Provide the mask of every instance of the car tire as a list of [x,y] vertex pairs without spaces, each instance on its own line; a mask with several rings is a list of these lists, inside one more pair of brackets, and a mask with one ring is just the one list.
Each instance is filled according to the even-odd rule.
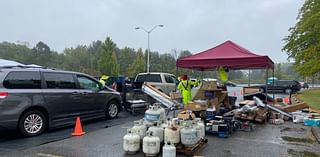
[[107,104],[105,113],[107,118],[110,119],[116,118],[118,116],[119,110],[119,103],[116,101],[111,101]]
[[26,112],[22,115],[19,121],[18,128],[20,132],[23,136],[29,137],[36,136],[44,132],[45,129],[47,125],[47,121],[43,113],[39,111],[35,110],[34,110]]
[[289,94],[292,92],[292,89],[288,88],[284,90],[284,93]]

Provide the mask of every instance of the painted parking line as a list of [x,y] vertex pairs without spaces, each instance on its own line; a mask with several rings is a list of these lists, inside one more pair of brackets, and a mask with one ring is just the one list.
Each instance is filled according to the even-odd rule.
[[63,156],[57,155],[44,153],[37,153],[37,156],[44,157],[65,157]]

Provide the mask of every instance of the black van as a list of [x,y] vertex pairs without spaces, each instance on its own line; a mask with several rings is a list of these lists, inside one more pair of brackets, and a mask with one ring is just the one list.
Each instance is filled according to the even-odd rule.
[[[287,94],[291,93],[295,93],[299,91],[300,91],[301,87],[300,83],[298,81],[294,80],[276,80],[275,79],[274,84],[268,84],[267,87],[268,92],[274,92],[287,93]],[[266,91],[265,85],[260,87],[263,91]]]
[[0,67],[0,129],[18,129],[24,136],[35,136],[40,134],[46,129],[70,125],[74,124],[76,117],[80,116],[82,120],[87,120],[101,117],[116,118],[121,108],[121,101],[119,93],[102,85],[98,80],[86,74],[68,71],[40,68],[31,68],[19,66],[19,67],[11,66],[13,67]]

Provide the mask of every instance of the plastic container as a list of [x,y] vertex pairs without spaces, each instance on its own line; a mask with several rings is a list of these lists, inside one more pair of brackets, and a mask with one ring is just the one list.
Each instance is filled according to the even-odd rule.
[[176,157],[176,147],[173,145],[169,143],[171,142],[166,142],[164,146],[163,147],[162,157]]

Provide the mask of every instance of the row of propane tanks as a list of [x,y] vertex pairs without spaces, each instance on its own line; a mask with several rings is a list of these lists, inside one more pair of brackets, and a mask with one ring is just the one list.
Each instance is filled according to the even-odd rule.
[[176,157],[176,148],[175,146],[181,143],[185,147],[192,147],[205,137],[205,127],[203,122],[200,118],[196,118],[193,120],[184,120],[176,118],[170,119],[166,119],[164,114],[162,114],[163,109],[158,104],[154,104],[146,111],[144,119],[138,121],[134,121],[134,126],[128,130],[127,134],[123,138],[123,149],[129,154],[134,154],[140,150],[141,144],[143,153],[147,156],[154,156],[160,153],[161,144],[166,143],[163,147],[163,157]]

